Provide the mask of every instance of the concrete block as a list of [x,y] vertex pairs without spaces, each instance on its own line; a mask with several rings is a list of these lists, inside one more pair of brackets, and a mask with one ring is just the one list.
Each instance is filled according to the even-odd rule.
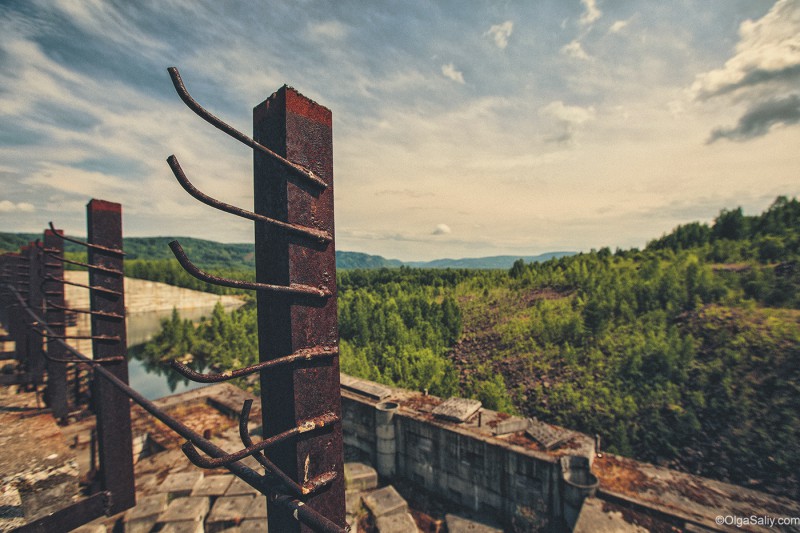
[[72,529],[72,533],[107,533],[108,530],[105,524],[93,524],[89,523],[73,530]]
[[148,533],[152,529],[161,513],[165,511],[168,505],[166,493],[158,493],[153,495],[137,498],[137,502],[136,506],[126,512],[123,521],[125,533]]
[[399,494],[393,486],[390,485],[365,494],[362,498],[364,504],[375,518],[397,514],[403,514],[408,512],[408,507],[407,503]]
[[233,475],[228,474],[226,475],[220,475],[206,476],[198,483],[194,487],[191,493],[192,496],[207,496],[211,497],[224,495],[234,478]]
[[527,419],[519,417],[512,417],[505,420],[498,422],[497,423],[493,430],[493,435],[503,435],[517,432],[527,430],[529,423]]
[[157,523],[167,524],[181,522],[197,522],[202,523],[209,511],[210,505],[209,498],[205,497],[183,497],[172,500],[166,510],[157,519]]
[[204,533],[203,522],[176,522],[165,525],[161,530],[160,528],[159,533]]
[[355,513],[359,511],[362,507],[362,496],[364,494],[360,491],[353,491],[347,490],[345,494],[346,512],[351,513]]
[[190,496],[194,488],[204,477],[203,472],[199,470],[186,471],[188,472],[170,473],[156,491],[160,493],[166,493],[169,500]]
[[419,530],[412,516],[408,513],[403,513],[377,518],[376,525],[379,533],[418,533]]
[[479,400],[475,400],[453,397],[445,401],[432,410],[432,414],[436,417],[457,422],[464,422],[477,412],[481,408],[482,404]]
[[265,521],[267,518],[267,508],[266,497],[259,495],[253,498],[244,515],[244,519],[247,520],[252,519]]
[[247,495],[251,496],[260,495],[260,493],[254,488],[239,478],[234,476],[234,478],[223,496],[243,496]]
[[238,526],[244,519],[248,509],[253,500],[252,496],[244,495],[246,496],[219,497],[216,501],[206,519],[206,533],[216,533],[231,527]]
[[503,533],[502,529],[498,528],[472,520],[451,514],[446,514],[445,519],[449,533]]
[[264,533],[267,529],[267,523],[265,518],[263,519],[249,519],[242,522],[239,527],[239,533]]
[[344,467],[345,483],[346,490],[370,490],[378,487],[378,478],[377,471],[369,465],[362,463],[345,463]]

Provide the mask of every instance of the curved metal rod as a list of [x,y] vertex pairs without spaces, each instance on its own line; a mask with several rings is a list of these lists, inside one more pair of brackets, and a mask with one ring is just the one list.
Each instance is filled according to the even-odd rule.
[[37,329],[41,324],[34,322],[31,326],[32,331],[47,339],[65,339],[88,340],[95,340],[105,342],[120,342],[120,336],[98,335],[93,336],[91,335],[65,335],[53,334]]
[[294,284],[287,286],[272,285],[268,284],[235,280],[214,276],[203,271],[196,267],[188,258],[177,240],[168,244],[176,258],[184,269],[190,274],[196,278],[213,284],[248,290],[261,290],[282,293],[327,298],[333,294],[325,288],[316,288],[308,285]]
[[167,158],[168,163],[180,185],[192,196],[201,202],[225,212],[239,216],[250,220],[267,223],[283,229],[288,232],[300,235],[304,237],[313,239],[323,244],[328,244],[333,240],[329,233],[306,227],[277,220],[222,202],[213,198],[198,190],[188,179],[179,164],[176,156],[172,155]]
[[114,313],[99,311],[95,311],[84,309],[77,309],[71,308],[50,302],[49,300],[45,300],[45,302],[48,306],[58,310],[78,313],[104,317],[104,318],[117,319],[123,319],[126,318],[122,315]]
[[197,102],[189,94],[176,67],[168,67],[168,71],[176,91],[184,103],[195,113],[210,124],[246,145],[254,149],[258,150],[284,165],[288,169],[311,184],[323,189],[328,185],[310,170],[288,160],[229,125],[205,109]]
[[66,236],[58,233],[52,222],[49,222],[49,226],[55,236],[63,240],[71,242],[85,247],[94,249],[122,256],[126,255],[123,251],[113,248],[103,246],[82,241],[72,238]]
[[316,347],[318,348],[302,349],[297,351],[290,355],[277,358],[259,363],[239,369],[216,374],[206,374],[197,372],[186,365],[176,360],[171,360],[170,363],[173,369],[188,379],[202,383],[214,383],[221,382],[255,373],[263,369],[287,364],[299,361],[306,361],[321,357],[329,357],[338,355],[338,349],[327,347]]
[[[101,271],[105,273],[116,275],[124,275],[124,272],[119,270],[99,265],[95,265],[76,261],[67,259],[59,256],[55,254],[45,251],[44,253],[60,262],[85,267],[89,269]],[[46,266],[54,267],[56,265],[48,264]]]
[[[253,456],[267,471],[275,476],[286,485],[286,487],[297,496],[306,496],[316,491],[332,482],[337,476],[337,472],[333,471],[322,474],[311,479],[301,486],[292,479],[284,472],[268,459],[263,452],[256,452]],[[247,425],[253,400],[248,398],[244,403],[240,416],[239,423],[239,432],[241,440],[245,447],[249,448],[255,445],[250,437]]]
[[51,281],[70,285],[106,293],[114,295],[120,296],[124,293],[118,291],[96,286],[91,286],[69,281],[65,279],[61,278],[57,278],[51,275],[45,275],[43,279]]
[[263,440],[251,446],[239,451],[209,459],[202,457],[196,449],[190,440],[183,444],[182,450],[192,463],[201,468],[211,469],[230,464],[283,441],[289,438],[333,424],[340,419],[334,413],[329,412],[317,417],[301,421],[298,426]]

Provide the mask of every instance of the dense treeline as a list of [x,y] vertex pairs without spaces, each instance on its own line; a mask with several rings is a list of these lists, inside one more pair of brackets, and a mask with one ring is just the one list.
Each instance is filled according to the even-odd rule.
[[[712,224],[684,224],[641,250],[602,250],[540,263],[517,262],[508,272],[492,271],[392,269],[348,271],[339,273],[339,313],[342,369],[348,373],[386,383],[444,395],[457,394],[479,398],[488,407],[535,417],[601,436],[608,450],[795,497],[800,496],[800,455],[792,444],[800,438],[800,281],[799,250],[800,206],[796,199],[779,198],[759,216],[745,216],[740,209],[722,211]],[[196,329],[174,316],[152,350],[152,355],[190,353],[212,361],[247,364],[242,354],[255,352],[254,311],[249,306],[228,318],[221,311]]]

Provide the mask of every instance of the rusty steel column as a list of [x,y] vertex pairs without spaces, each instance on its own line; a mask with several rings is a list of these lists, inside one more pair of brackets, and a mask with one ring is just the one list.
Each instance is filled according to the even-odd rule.
[[[67,368],[65,363],[48,360],[47,365],[48,382],[45,392],[45,400],[51,409],[53,416],[57,419],[62,419],[68,414],[67,375]],[[44,318],[52,330],[58,335],[65,335],[66,331],[65,294],[64,284],[53,280],[46,280],[44,286],[45,310]],[[64,257],[64,240],[57,235],[63,235],[63,231],[57,229],[57,234],[48,229],[44,233],[44,246],[46,253],[42,264],[44,272],[54,279],[64,279],[64,264],[56,259]],[[48,342],[46,349],[49,356],[63,360],[68,356],[61,342]]]
[[[43,317],[43,296],[42,292],[43,272],[43,253],[37,245],[32,245],[29,249],[28,263],[29,267],[29,284],[28,305],[38,316]],[[35,328],[42,329],[36,324],[31,324],[28,337],[29,347],[29,381],[36,385],[42,383],[45,368],[44,349],[44,337],[33,329]]]
[[[94,199],[87,204],[89,277],[92,339],[93,358],[97,360],[127,354],[126,337],[122,241],[121,204]],[[95,377],[93,381],[92,400],[97,420],[99,467],[98,479],[101,490],[111,491],[112,495],[111,515],[135,505],[131,420],[129,399],[106,380]],[[127,361],[122,361],[103,366],[123,382],[128,384],[128,370]]]
[[[16,345],[17,360],[27,372],[29,346],[28,343],[29,335],[27,315],[23,313],[18,309],[14,316],[15,328],[14,336]],[[20,248],[20,253],[16,256],[15,275],[15,285],[23,301],[27,303],[29,291],[28,256],[31,245],[25,245]]]
[[[285,86],[254,109],[254,140],[292,162],[309,169],[326,183],[326,188],[298,182],[287,167],[258,151],[254,152],[255,212],[277,220],[312,228],[334,235],[332,132],[332,116],[330,110],[304,97],[291,88]],[[333,241],[324,243],[290,233],[279,227],[259,222],[255,224],[256,280],[261,283],[280,285],[301,284],[328,289],[329,297],[301,296],[259,291],[257,298],[260,361],[268,361],[306,348],[338,346],[335,249]],[[299,422],[329,412],[341,418],[339,361],[337,355],[261,372],[262,417],[265,438],[298,426]],[[342,426],[336,422],[328,431],[302,433],[298,439],[277,446],[268,454],[275,464],[300,484],[328,472],[336,472],[336,478],[330,485],[308,497],[306,504],[338,525],[345,526]],[[268,506],[269,530],[282,532],[311,531],[310,527],[298,523],[287,510],[270,502]]]

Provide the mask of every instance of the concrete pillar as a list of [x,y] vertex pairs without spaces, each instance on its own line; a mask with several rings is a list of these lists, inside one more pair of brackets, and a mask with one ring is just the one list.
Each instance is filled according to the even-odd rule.
[[377,457],[377,470],[380,476],[392,478],[396,470],[396,434],[393,418],[399,407],[396,402],[387,401],[376,404],[375,422]]
[[569,530],[573,529],[585,499],[595,494],[599,484],[599,480],[592,472],[589,458],[582,456],[566,456],[561,458],[563,497],[563,516]]

